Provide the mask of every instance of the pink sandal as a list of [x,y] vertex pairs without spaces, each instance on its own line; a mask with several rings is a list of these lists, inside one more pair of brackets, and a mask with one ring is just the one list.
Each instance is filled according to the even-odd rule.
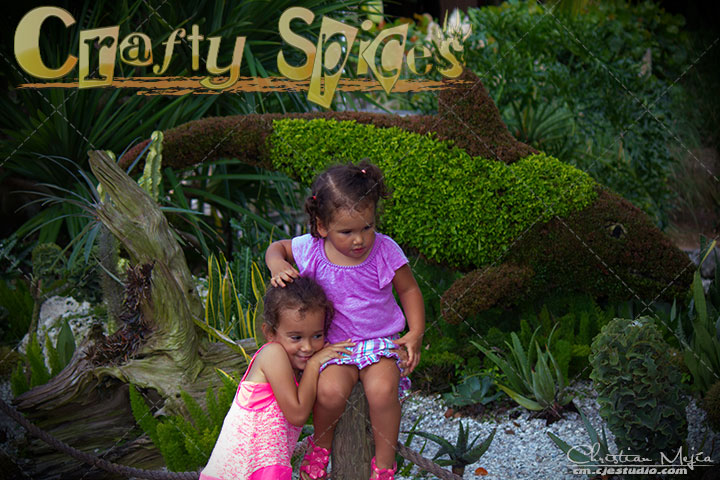
[[376,465],[375,457],[373,457],[371,464],[372,472],[370,480],[394,480],[394,475],[397,469],[397,463],[394,464],[392,468],[388,469],[379,469]]
[[312,480],[325,479],[327,474],[326,470],[329,462],[330,450],[315,445],[313,437],[309,437],[309,451],[305,455],[303,459],[303,464],[300,468],[300,475],[301,479],[306,480],[310,479]]

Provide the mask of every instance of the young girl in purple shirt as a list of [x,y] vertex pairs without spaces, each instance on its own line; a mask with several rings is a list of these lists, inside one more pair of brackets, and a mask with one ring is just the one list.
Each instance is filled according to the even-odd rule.
[[[394,460],[399,430],[401,408],[398,395],[410,385],[406,376],[418,365],[425,324],[423,298],[405,257],[399,246],[388,236],[375,232],[377,203],[388,195],[380,169],[364,160],[357,165],[349,164],[332,167],[317,177],[312,186],[312,194],[305,202],[311,233],[271,244],[266,253],[266,262],[271,274],[271,285],[281,287],[301,275],[312,278],[321,285],[335,307],[336,313],[327,335],[329,343],[351,339],[355,344],[351,353],[329,361],[323,365],[318,383],[318,393],[313,410],[314,432],[310,449],[301,466],[301,479],[325,479],[335,427],[355,383],[361,380],[368,401],[376,452],[371,465],[371,479],[393,480],[396,467]],[[398,354],[390,350],[400,347],[407,349],[407,362],[402,373]],[[393,296],[394,287],[404,309],[399,307]],[[398,335],[404,329],[407,318],[408,332],[402,336]]]

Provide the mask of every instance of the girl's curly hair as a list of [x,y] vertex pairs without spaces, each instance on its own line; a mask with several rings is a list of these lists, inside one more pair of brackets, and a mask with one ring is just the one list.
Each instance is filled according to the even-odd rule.
[[363,159],[356,165],[352,163],[334,166],[317,176],[312,185],[312,192],[305,202],[305,209],[309,217],[310,234],[319,239],[318,220],[325,225],[329,224],[338,209],[362,210],[370,206],[376,208],[380,198],[389,198],[389,192],[383,180],[383,173],[378,167],[371,163],[367,159]]
[[307,277],[300,277],[282,287],[276,287],[268,286],[264,301],[264,325],[275,333],[277,329],[281,311],[287,309],[298,310],[302,316],[308,311],[321,310],[325,312],[325,320],[324,331],[326,335],[331,321],[334,315],[334,308],[324,291],[315,281]]

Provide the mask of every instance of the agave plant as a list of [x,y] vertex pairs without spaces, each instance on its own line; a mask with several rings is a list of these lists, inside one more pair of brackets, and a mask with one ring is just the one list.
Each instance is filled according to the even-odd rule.
[[[512,345],[506,342],[510,352],[511,360],[507,361],[497,355],[489,349],[473,341],[472,343],[497,365],[506,377],[507,385],[498,384],[498,387],[510,396],[518,404],[531,411],[542,411],[551,415],[547,420],[560,418],[561,409],[573,400],[567,393],[565,379],[557,362],[547,346],[543,353],[535,338],[537,330],[533,333],[527,352],[515,332],[511,334]],[[551,343],[552,331],[547,342]]]
[[499,392],[490,393],[493,390],[494,382],[490,376],[469,376],[459,386],[452,385],[452,393],[447,393],[442,396],[448,406],[456,406],[460,407],[469,405],[480,404],[485,405],[497,399],[502,394]]
[[590,440],[589,446],[593,450],[586,453],[576,448],[572,447],[552,432],[546,432],[552,441],[567,455],[568,459],[578,465],[590,467],[602,464],[604,459],[608,457],[610,453],[604,426],[602,428],[602,438],[586,417],[582,410],[577,409]]
[[[468,445],[469,429],[466,430],[460,421],[458,437],[454,446],[447,440],[437,435],[422,431],[416,431],[415,435],[425,438],[438,444],[440,447],[433,459],[438,465],[445,466],[451,466],[453,473],[462,476],[466,466],[477,462],[487,450],[492,442],[497,429],[496,427],[485,440],[479,445],[475,445],[480,436],[480,433]],[[442,459],[446,454],[450,458]]]

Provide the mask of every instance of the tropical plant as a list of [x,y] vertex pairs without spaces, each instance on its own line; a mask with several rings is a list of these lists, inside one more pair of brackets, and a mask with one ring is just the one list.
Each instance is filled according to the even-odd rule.
[[[0,98],[0,105],[4,113],[0,121],[0,129],[7,139],[0,147],[0,156],[3,160],[3,182],[12,191],[28,191],[31,199],[37,193],[52,193],[47,185],[62,185],[67,196],[83,195],[82,187],[72,175],[78,170],[87,170],[87,151],[102,149],[122,152],[138,139],[148,138],[153,130],[164,130],[201,117],[243,113],[305,111],[312,109],[304,94],[291,92],[250,93],[227,95],[137,95],[133,90],[97,88],[77,89],[19,89],[17,85],[32,81],[12,61],[13,34],[9,30],[3,33],[2,52],[5,59],[0,73],[10,86]],[[45,22],[39,41],[43,59],[49,65],[60,65],[78,44],[81,31],[104,25],[118,25],[121,39],[137,29],[151,38],[153,52],[158,56],[172,31],[195,24],[206,37],[222,36],[224,45],[237,36],[246,36],[242,67],[251,75],[265,77],[275,74],[278,51],[282,46],[276,33],[279,13],[299,3],[287,0],[236,2],[223,4],[194,0],[175,5],[168,3],[151,6],[146,1],[117,2],[85,0],[64,5],[78,23],[67,29],[59,22]],[[37,227],[40,242],[56,242],[63,246],[77,236],[86,225],[77,218],[78,211],[66,203],[39,208],[33,203],[17,201],[26,205],[21,214],[8,219],[12,231],[25,224],[21,238]],[[329,3],[321,0],[305,0],[299,4],[312,10],[317,15],[327,15],[337,20],[356,19],[365,0]],[[189,42],[174,48],[170,69],[173,75],[186,76],[198,75],[190,68],[194,63]],[[137,67],[116,61],[114,77],[152,76],[151,67]],[[293,27],[297,33],[317,38],[317,24],[308,25],[301,23]],[[229,65],[232,49],[221,47],[217,65]],[[15,26],[26,9],[11,10],[10,24]],[[201,47],[199,69],[204,70],[207,52]],[[289,61],[297,60],[297,50],[286,48]],[[61,166],[49,160],[65,157],[68,164]]]
[[[577,11],[575,7],[567,10],[565,2],[527,2],[512,0],[494,6],[467,9],[472,28],[465,57],[467,66],[479,75],[509,125],[518,125],[518,114],[530,116],[531,108],[536,116],[542,106],[561,119],[564,107],[574,117],[563,128],[569,128],[556,147],[532,143],[538,149],[552,152],[555,147],[570,154],[559,158],[577,166],[625,197],[663,223],[672,203],[672,195],[667,183],[676,161],[664,137],[683,120],[675,113],[677,100],[686,97],[676,80],[687,67],[691,47],[682,16],[667,13],[660,4],[649,2],[589,2],[579,8],[580,14],[564,15],[559,12]],[[651,62],[643,61],[649,54]]]
[[[600,328],[616,316],[618,304],[607,302],[602,308],[591,295],[576,292],[558,291],[541,297],[534,301],[525,300],[512,310],[496,307],[477,313],[465,321],[473,326],[471,331],[465,323],[460,323],[457,327],[446,322],[441,325],[443,337],[443,348],[462,357],[461,364],[464,376],[477,374],[483,366],[487,368],[497,368],[489,358],[476,355],[476,348],[470,344],[460,341],[468,335],[482,337],[482,344],[491,349],[498,348],[502,350],[511,339],[511,332],[515,331],[523,345],[529,345],[533,332],[537,329],[536,340],[541,345],[547,344],[565,378],[587,377],[589,373],[587,357],[589,356],[591,339],[599,332]],[[435,339],[435,330],[428,329],[425,338],[429,340],[431,353],[439,339]],[[548,343],[548,339],[553,330],[552,343]]]
[[[684,345],[684,360],[693,377],[694,388],[702,394],[708,391],[712,384],[720,380],[720,312],[717,308],[720,303],[714,305],[706,299],[699,270],[695,270],[692,287],[693,299],[688,313],[692,320],[692,340]],[[715,279],[708,297],[717,299],[720,286],[720,269],[715,270]]]
[[[455,445],[451,444],[448,440],[437,435],[422,431],[415,432],[415,435],[425,438],[436,443],[440,447],[433,459],[438,465],[445,466],[451,466],[453,473],[462,476],[466,466],[477,462],[488,449],[493,440],[497,428],[494,428],[488,437],[481,444],[474,446],[481,435],[479,433],[468,445],[469,429],[466,430],[461,422],[459,422],[459,432]],[[446,454],[450,458],[442,459]]]
[[[396,453],[396,461],[397,467],[396,471],[398,476],[410,477],[413,468],[413,464],[405,459],[400,453]],[[407,436],[403,444],[409,448],[416,433],[417,426],[424,417],[422,414],[415,421],[412,426],[407,432]],[[427,439],[417,453],[422,455],[427,445]]]
[[606,421],[616,440],[617,447],[622,451],[657,459],[662,452],[674,451],[683,444],[687,431],[686,412],[687,399],[683,394],[680,382],[680,374],[671,359],[668,347],[652,319],[648,317],[639,317],[633,320],[617,318],[604,327],[593,341],[590,361],[593,370],[590,376],[597,391],[601,417]]
[[34,331],[30,337],[25,356],[25,362],[19,362],[11,376],[11,386],[14,396],[19,395],[36,386],[45,384],[62,370],[71,360],[76,348],[74,336],[67,319],[65,320],[58,335],[55,345],[53,345],[47,332],[45,339],[45,355]]
[[720,379],[717,372],[720,372],[720,269],[716,268],[715,273],[706,293],[702,283],[701,268],[711,253],[715,251],[716,240],[707,245],[701,242],[701,252],[705,252],[700,259],[699,265],[694,274],[689,294],[690,298],[686,307],[679,306],[676,298],[669,310],[662,306],[655,307],[655,317],[666,341],[681,350],[684,363],[692,377],[693,388],[702,397],[714,383]]
[[[287,238],[290,232],[296,232],[302,223],[302,201],[307,195],[307,189],[283,174],[248,165],[241,160],[229,158],[205,163],[179,172],[167,167],[164,172],[166,191],[171,192],[167,201],[171,207],[178,208],[182,217],[170,220],[179,227],[187,223],[195,248],[207,257],[211,251],[223,250],[229,258],[237,251],[249,246],[255,257],[261,254],[260,250],[276,236]],[[186,215],[191,211],[194,215]]]
[[195,323],[211,337],[224,343],[245,356],[249,360],[247,353],[235,340],[250,338],[255,339],[257,344],[257,326],[262,314],[263,299],[266,286],[258,264],[253,262],[249,270],[245,272],[251,283],[254,299],[253,303],[238,295],[236,283],[231,267],[221,253],[219,259],[212,254],[208,260],[208,292],[205,304],[205,314],[204,323],[196,318]]
[[511,132],[518,140],[533,146],[566,162],[570,160],[580,144],[576,136],[576,128],[573,114],[566,104],[561,104],[557,99],[549,100],[538,99],[535,94],[523,100],[511,101],[502,112],[503,118]]
[[23,337],[28,331],[33,313],[33,299],[26,282],[22,279],[6,280],[0,278],[0,338],[3,343],[13,343]]
[[187,417],[180,415],[165,416],[157,420],[135,385],[130,385],[129,391],[132,412],[136,421],[162,455],[170,471],[189,471],[196,470],[206,464],[219,435],[224,419],[230,407],[240,380],[219,369],[215,370],[223,384],[216,390],[208,386],[205,397],[205,410],[200,406],[197,401],[185,392],[181,390],[181,397],[187,413]]
[[[488,348],[473,341],[472,343],[497,365],[505,376],[507,385],[498,384],[498,387],[520,405],[529,410],[536,411],[545,411],[554,418],[560,418],[562,407],[570,403],[572,399],[566,391],[566,381],[554,357],[547,347],[543,353],[535,338],[536,331],[532,336],[527,352],[515,332],[511,333],[512,344],[506,343],[511,357],[510,362],[498,356]],[[553,366],[552,371],[549,364]]]
[[[52,158],[50,162],[68,171],[74,182],[74,192],[60,185],[42,184],[46,192],[36,194],[40,197],[29,203],[38,203],[51,209],[58,207],[65,212],[62,217],[72,227],[73,237],[63,249],[54,243],[37,241],[32,257],[34,293],[38,300],[52,295],[72,293],[75,298],[97,301],[101,286],[105,299],[109,300],[117,286],[112,281],[119,282],[116,265],[109,264],[111,260],[117,261],[117,241],[95,218],[93,209],[105,195],[92,174],[79,170],[75,172],[69,171],[73,164],[68,159]],[[146,154],[146,166],[138,181],[142,188],[157,201],[161,187],[160,182],[160,166],[162,159],[162,132],[156,131],[151,136],[152,140],[139,156],[138,160]],[[43,231],[47,228],[60,228],[54,217],[46,218],[42,214],[27,222],[15,232],[16,236],[30,236],[39,231],[39,238],[44,238]],[[167,208],[172,211],[187,214],[187,210]],[[115,161],[115,155],[107,150],[107,155]],[[67,259],[65,253],[71,251]],[[105,277],[111,277],[108,283]]]
[[589,467],[604,464],[603,460],[607,458],[610,453],[604,426],[602,426],[602,438],[591,424],[582,410],[577,409],[590,440],[588,451],[584,452],[574,445],[572,447],[552,432],[546,432],[552,441],[567,455],[568,459],[576,464]]
[[459,407],[478,404],[486,405],[500,397],[500,392],[492,393],[495,382],[492,377],[486,375],[481,377],[473,375],[465,378],[462,383],[456,386],[452,384],[452,393],[447,393],[443,395],[443,399],[448,406],[452,407],[454,406]]

